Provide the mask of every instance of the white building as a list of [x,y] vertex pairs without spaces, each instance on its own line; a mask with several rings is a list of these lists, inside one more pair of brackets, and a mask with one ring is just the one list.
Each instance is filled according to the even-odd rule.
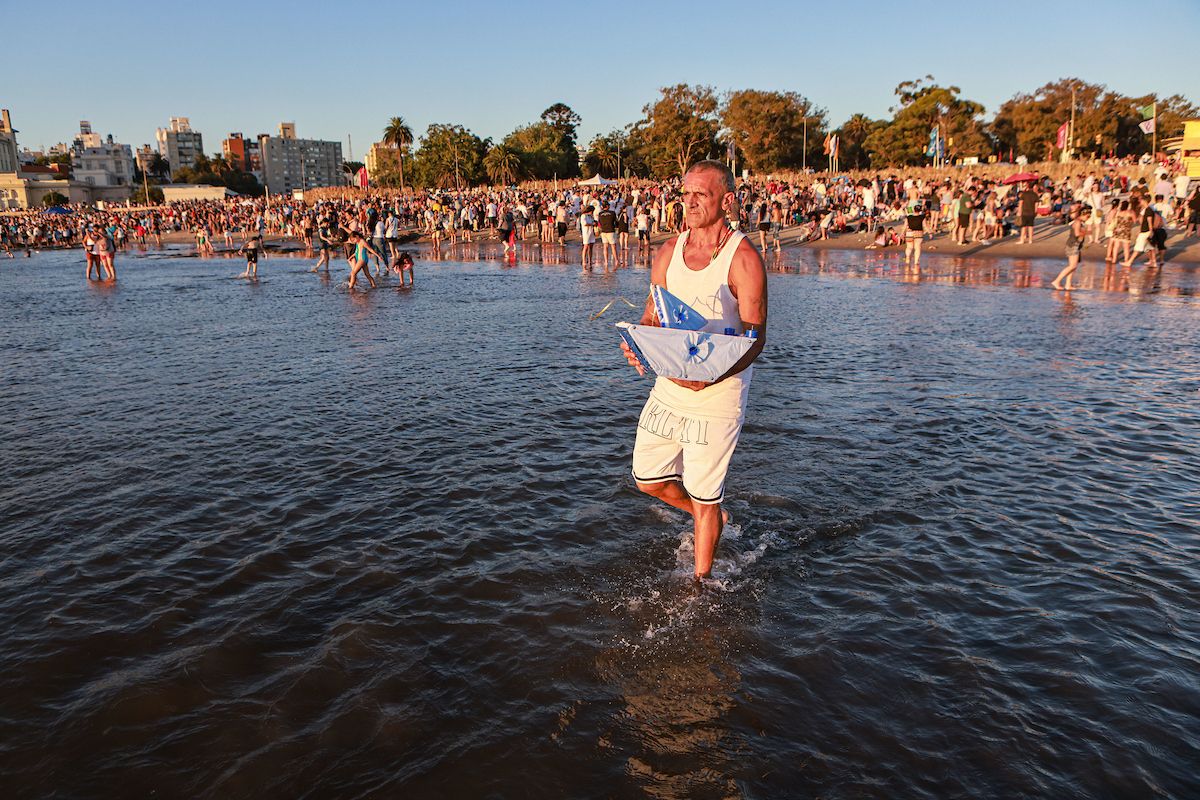
[[0,111],[0,173],[18,173],[20,163],[19,161],[15,131],[12,127],[9,110],[4,109]]
[[340,185],[344,182],[341,171],[342,155],[340,142],[295,138],[295,123],[280,123],[280,136],[274,137],[259,134],[259,147],[264,183],[269,191],[276,194],[290,194],[294,189],[304,190],[310,188]]
[[86,121],[80,121],[80,133],[75,139],[73,145],[72,174],[77,182],[97,187],[132,186],[134,174],[134,162],[131,146],[115,143],[111,134],[104,139],[92,131],[90,124]]
[[197,131],[191,130],[188,117],[171,117],[168,128],[160,128],[155,131],[159,154],[169,162],[172,171],[194,166],[197,157],[203,153],[202,135]]

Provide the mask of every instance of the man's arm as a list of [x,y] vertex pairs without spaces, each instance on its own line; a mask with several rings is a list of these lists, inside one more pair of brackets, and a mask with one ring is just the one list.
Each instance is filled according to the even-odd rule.
[[730,266],[729,279],[730,290],[738,300],[739,315],[744,329],[757,331],[757,337],[751,348],[724,374],[712,383],[718,383],[745,370],[759,357],[765,346],[767,335],[766,329],[768,305],[768,297],[765,267],[758,252],[748,239],[743,239],[734,255]]

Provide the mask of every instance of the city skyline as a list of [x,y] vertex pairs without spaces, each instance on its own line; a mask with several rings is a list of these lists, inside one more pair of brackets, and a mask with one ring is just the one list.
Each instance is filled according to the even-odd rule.
[[[295,122],[299,137],[341,142],[345,159],[362,161],[392,116],[403,116],[419,139],[430,123],[456,123],[496,142],[558,101],[580,113],[579,143],[635,121],[662,86],[685,83],[712,85],[720,92],[745,88],[797,91],[826,111],[834,127],[856,112],[887,119],[897,83],[929,74],[985,106],[987,119],[1011,96],[1070,75],[1127,94],[1181,94],[1200,101],[1200,79],[1191,71],[1162,68],[1200,32],[1200,8],[1183,0],[1167,0],[1154,17],[1164,24],[1138,41],[1114,39],[1115,20],[1136,16],[1110,0],[1093,3],[1085,15],[1021,1],[971,24],[942,17],[940,4],[859,3],[852,19],[823,7],[804,11],[770,0],[743,18],[727,19],[728,4],[665,4],[648,10],[623,3],[585,10],[542,2],[527,4],[515,15],[481,3],[385,10],[352,1],[331,11],[315,4],[208,4],[204,20],[188,25],[147,15],[154,7],[144,3],[115,3],[112,14],[63,21],[66,34],[113,45],[73,50],[64,58],[38,61],[45,43],[34,35],[18,35],[11,50],[18,62],[40,64],[4,91],[0,106],[11,109],[21,145],[34,151],[72,140],[81,119],[90,121],[94,130],[135,148],[153,142],[155,132],[175,116],[189,117],[211,156],[232,131],[251,137],[276,131],[280,122]],[[39,22],[32,8],[14,7],[7,12],[17,31],[35,31]],[[89,53],[101,67],[102,83],[79,79],[95,72]]]

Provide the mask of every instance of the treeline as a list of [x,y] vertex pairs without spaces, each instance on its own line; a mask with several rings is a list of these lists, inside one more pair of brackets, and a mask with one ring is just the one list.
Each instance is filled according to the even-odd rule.
[[841,169],[883,168],[929,164],[930,129],[940,125],[943,155],[951,161],[969,157],[1009,160],[1023,155],[1032,162],[1057,158],[1057,129],[1070,118],[1074,90],[1075,123],[1074,148],[1079,155],[1134,156],[1149,152],[1152,138],[1139,127],[1146,115],[1141,110],[1156,103],[1158,140],[1182,134],[1183,120],[1200,117],[1200,110],[1183,96],[1127,96],[1069,77],[1006,100],[988,122],[983,104],[964,97],[958,86],[942,86],[927,76],[898,85],[890,119],[873,119],[857,113],[836,129],[830,127],[828,112],[797,92],[740,90],[719,94],[711,87],[682,84],[663,88],[638,121],[595,138],[582,150],[576,138],[580,117],[568,105],[555,103],[537,121],[516,129],[498,142],[482,139],[461,125],[433,123],[418,139],[399,116],[386,127],[384,140],[398,149],[398,165],[382,170],[373,180],[380,186],[448,187],[598,175],[660,178],[681,174],[691,163],[704,158],[734,158],[739,166],[760,173],[825,167],[828,136],[836,134]]
[[[221,155],[208,156],[199,154],[192,167],[184,167],[174,171],[170,179],[175,183],[201,184],[226,187],[240,194],[252,196],[262,196],[265,190],[254,175],[243,171]],[[156,174],[156,168],[160,170],[168,168],[166,162],[156,155],[148,168],[150,175]]]

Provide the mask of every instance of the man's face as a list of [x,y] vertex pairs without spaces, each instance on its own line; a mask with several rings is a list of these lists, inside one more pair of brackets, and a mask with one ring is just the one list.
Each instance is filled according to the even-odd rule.
[[717,172],[705,169],[691,171],[684,176],[682,191],[686,219],[690,227],[704,227],[720,221],[725,215],[725,201],[733,194],[727,192]]

